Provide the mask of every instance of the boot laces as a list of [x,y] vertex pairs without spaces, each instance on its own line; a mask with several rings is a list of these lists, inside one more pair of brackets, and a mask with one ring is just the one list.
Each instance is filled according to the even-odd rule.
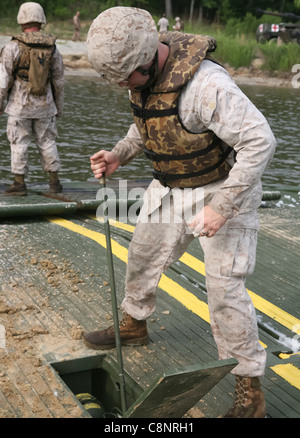
[[119,325],[126,326],[128,322],[129,316],[126,312],[124,312],[121,320],[120,321]]
[[248,394],[247,387],[246,382],[245,384],[245,379],[241,378],[237,378],[236,388],[235,389],[236,396],[235,403],[233,403],[237,406],[244,406],[246,403]]

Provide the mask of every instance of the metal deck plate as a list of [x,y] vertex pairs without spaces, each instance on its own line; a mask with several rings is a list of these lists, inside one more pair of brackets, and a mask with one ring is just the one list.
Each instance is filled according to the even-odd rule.
[[128,418],[180,418],[219,382],[224,377],[237,365],[237,361],[232,359],[221,361],[216,361],[204,366],[192,366],[182,370],[175,370],[167,372],[161,375],[136,401],[127,411],[123,417]]

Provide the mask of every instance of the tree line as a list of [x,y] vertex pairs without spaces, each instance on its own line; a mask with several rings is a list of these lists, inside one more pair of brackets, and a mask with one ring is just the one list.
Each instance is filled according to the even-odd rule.
[[[291,13],[300,14],[300,0],[244,0],[246,1],[235,0],[129,0],[36,0],[43,6],[48,20],[61,19],[61,20],[70,19],[75,11],[80,10],[82,19],[90,20],[94,18],[101,12],[109,7],[118,6],[130,6],[143,8],[148,10],[152,14],[156,16],[161,16],[164,12],[170,20],[177,16],[189,21],[205,21],[210,23],[217,22],[221,24],[226,24],[227,20],[234,19],[242,20],[248,14],[256,15],[257,8],[273,10],[282,13]],[[15,18],[20,5],[25,1],[19,0],[1,0],[0,7],[0,18]]]

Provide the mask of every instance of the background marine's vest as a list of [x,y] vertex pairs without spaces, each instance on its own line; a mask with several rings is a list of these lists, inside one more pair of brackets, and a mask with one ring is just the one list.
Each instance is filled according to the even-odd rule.
[[27,82],[28,88],[31,94],[40,96],[46,94],[46,88],[51,76],[51,63],[53,54],[56,48],[55,43],[56,37],[50,34],[43,34],[39,32],[25,32],[20,35],[12,38],[19,43],[20,56],[18,64],[15,68],[15,77],[19,80]]
[[225,151],[223,142],[211,131],[206,131],[200,134],[190,132],[183,127],[178,114],[178,103],[181,90],[193,76],[207,53],[216,49],[216,43],[214,39],[204,36],[183,34],[179,32],[167,32],[160,35],[160,42],[170,45],[170,53],[163,70],[154,86],[145,97],[145,91],[131,91],[131,104],[135,122],[143,139],[146,156],[152,160],[154,168],[154,176],[164,185],[181,188],[202,186],[215,181],[227,175],[230,169],[229,165],[225,160],[232,149],[225,146]]

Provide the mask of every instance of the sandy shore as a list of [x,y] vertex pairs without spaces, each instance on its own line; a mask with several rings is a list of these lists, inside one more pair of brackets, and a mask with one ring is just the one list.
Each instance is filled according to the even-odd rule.
[[[98,76],[98,75],[87,60],[86,48],[85,41],[79,41],[63,40],[57,39],[57,47],[63,57],[66,75],[94,76]],[[275,75],[277,74],[272,75],[259,69],[247,68],[234,69],[227,65],[226,67],[238,85],[258,85],[272,87],[279,87],[292,88],[292,75],[285,74]],[[9,36],[0,35],[0,49],[12,38]]]

